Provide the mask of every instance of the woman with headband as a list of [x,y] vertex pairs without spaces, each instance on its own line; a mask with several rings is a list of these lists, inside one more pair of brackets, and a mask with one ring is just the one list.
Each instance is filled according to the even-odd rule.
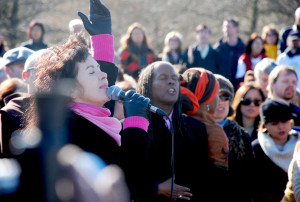
[[219,88],[219,84],[217,80],[211,72],[202,68],[190,68],[184,72],[182,76],[183,80],[181,83],[181,92],[183,96],[183,112],[203,122],[206,126],[208,138],[208,144],[209,156],[214,166],[213,172],[211,178],[211,182],[218,187],[216,188],[220,194],[215,197],[221,197],[218,199],[223,200],[226,198],[227,192],[226,188],[227,184],[228,156],[228,140],[226,135],[222,127],[214,120],[213,115],[215,112],[218,103],[219,95],[218,97]]

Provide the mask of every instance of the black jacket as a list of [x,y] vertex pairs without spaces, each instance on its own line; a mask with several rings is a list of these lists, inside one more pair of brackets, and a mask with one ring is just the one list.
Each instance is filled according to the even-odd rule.
[[30,95],[26,93],[14,93],[4,98],[4,102],[5,106],[1,108],[0,113],[0,128],[1,146],[2,152],[1,157],[8,157],[11,155],[9,149],[9,141],[11,136],[14,131],[23,128],[22,123],[21,125],[22,119],[22,117],[25,111],[28,107],[30,100]]
[[[171,178],[172,174],[171,158],[172,154],[172,137],[171,133],[165,124],[165,120],[161,116],[151,113],[151,118],[147,136],[147,139],[144,139],[142,143],[136,143],[135,147],[140,148],[140,145],[144,145],[148,148],[142,153],[147,159],[138,159],[132,160],[132,164],[128,166],[125,172],[128,180],[130,181],[129,186],[132,195],[132,199],[140,201],[167,201],[171,200],[165,197],[156,195],[157,185]],[[208,194],[207,190],[211,188],[208,182],[210,162],[208,157],[207,138],[205,125],[201,122],[191,117],[182,114],[181,119],[181,126],[173,117],[174,133],[174,163],[175,183],[179,185],[185,186],[190,188],[193,195],[190,201],[196,201],[203,200]],[[128,172],[128,170],[135,169],[136,166],[141,167],[139,166],[143,165],[142,171],[139,176],[137,173]],[[132,152],[132,156],[138,154],[138,152]]]
[[219,42],[214,45],[215,50],[219,53],[220,57],[220,61],[221,65],[219,73],[230,80],[235,87],[237,82],[235,77],[237,70],[238,60],[241,55],[245,52],[245,48],[244,44],[240,38],[238,38],[238,42],[236,46],[231,46],[226,42],[224,42],[222,38]]
[[286,185],[288,181],[288,174],[284,170],[279,167],[265,154],[260,145],[258,139],[257,139],[252,142],[252,145],[255,157],[254,162],[253,177],[253,181],[254,195],[255,193],[254,200],[256,202],[279,202],[283,198]]
[[229,186],[229,197],[232,202],[237,201],[235,202],[251,201],[252,195],[251,178],[253,159],[253,154],[251,144],[251,140],[247,132],[243,128],[239,126],[237,122],[228,120],[223,127],[229,141],[229,153],[228,157],[229,177],[230,180],[228,184]]
[[188,54],[187,56],[188,50],[186,50],[183,56],[183,63],[186,64],[187,68],[194,67],[201,67],[206,69],[212,72],[213,73],[218,74],[220,70],[220,58],[219,53],[215,50],[209,45],[209,51],[207,55],[204,59],[202,58],[199,50],[198,49],[198,45],[193,47],[193,54],[194,60],[192,64],[188,63]]

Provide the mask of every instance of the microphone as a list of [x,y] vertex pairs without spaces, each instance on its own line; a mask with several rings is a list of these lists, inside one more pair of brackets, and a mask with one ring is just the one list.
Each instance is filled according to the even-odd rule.
[[[107,95],[111,100],[115,100],[123,102],[128,99],[124,92],[120,87],[113,85],[114,86],[110,86],[107,91]],[[150,104],[149,105],[148,107],[151,112],[164,116],[168,116],[164,111]]]

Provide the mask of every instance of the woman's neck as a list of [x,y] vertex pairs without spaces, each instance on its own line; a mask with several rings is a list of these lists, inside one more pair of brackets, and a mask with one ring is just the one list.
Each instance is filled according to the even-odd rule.
[[243,117],[243,122],[242,120],[243,124],[243,127],[249,132],[247,133],[252,133],[253,129],[254,129],[254,125],[255,119],[251,119],[246,117]]

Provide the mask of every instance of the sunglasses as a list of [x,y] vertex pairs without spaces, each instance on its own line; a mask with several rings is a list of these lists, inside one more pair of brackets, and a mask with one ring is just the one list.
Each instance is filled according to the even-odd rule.
[[223,95],[219,96],[219,97],[221,101],[226,101],[230,100],[230,96],[226,95]]
[[248,106],[249,105],[252,103],[256,106],[261,106],[259,105],[263,102],[262,101],[258,99],[250,100],[252,99],[247,99],[243,98],[241,101],[241,104],[244,105]]

